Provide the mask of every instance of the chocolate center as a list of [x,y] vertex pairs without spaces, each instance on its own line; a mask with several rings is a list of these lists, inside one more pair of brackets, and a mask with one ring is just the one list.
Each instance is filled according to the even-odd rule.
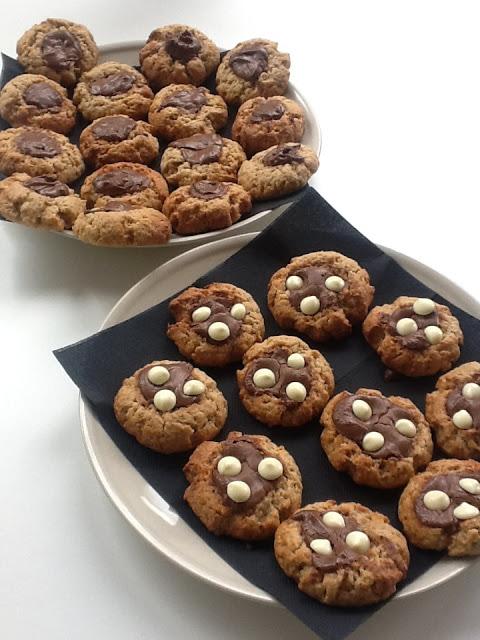
[[107,202],[104,206],[100,207],[93,208],[85,212],[87,214],[101,212],[120,212],[132,210],[138,208],[128,203],[121,201],[112,200],[112,201]]
[[227,185],[220,182],[203,180],[192,184],[190,188],[190,196],[204,200],[210,200],[224,196],[228,190]]
[[[421,523],[428,527],[441,528],[446,530],[452,533],[459,528],[460,522],[454,515],[454,509],[464,501],[480,509],[480,495],[475,495],[466,491],[460,486],[459,481],[466,477],[475,479],[480,481],[480,476],[476,475],[468,475],[455,473],[441,475],[434,477],[426,483],[415,502],[415,511],[417,516]],[[450,499],[450,504],[445,510],[433,509],[428,509],[425,505],[423,499],[426,493],[433,490],[437,490],[446,493]]]
[[82,57],[82,53],[80,44],[77,38],[71,33],[65,30],[58,30],[47,33],[44,37],[41,46],[42,58],[47,66],[57,71],[62,71],[75,67]]
[[179,108],[192,113],[198,113],[202,107],[207,104],[207,98],[204,88],[196,88],[194,89],[184,90],[178,91],[168,96],[164,102],[160,105],[159,110],[169,107]]
[[61,145],[55,138],[45,131],[30,130],[18,134],[15,138],[15,144],[18,150],[22,153],[33,157],[42,158],[51,158],[61,153]]
[[[236,319],[231,315],[230,310],[235,303],[223,298],[207,298],[199,302],[190,310],[190,314],[197,308],[201,306],[208,306],[211,310],[211,314],[208,319],[202,322],[192,322],[192,329],[199,335],[210,343],[216,345],[223,344],[228,341],[235,338],[239,334],[242,325],[242,321]],[[208,333],[208,328],[215,322],[221,322],[227,325],[230,332],[229,337],[222,341],[215,340],[210,337]]]
[[104,173],[96,177],[93,182],[93,187],[97,193],[113,197],[117,197],[141,191],[149,187],[151,183],[148,177],[142,174],[126,169],[116,169]]
[[106,116],[91,126],[91,130],[95,138],[105,140],[109,142],[120,142],[128,138],[130,134],[136,127],[136,122],[131,117],[116,115],[118,116]]
[[190,137],[174,141],[169,145],[170,147],[179,148],[185,161],[191,164],[207,164],[217,162],[220,158],[222,152],[223,144],[222,138],[216,134],[195,134]]
[[165,47],[166,52],[168,53],[173,60],[178,60],[184,64],[193,58],[198,56],[201,49],[201,45],[199,41],[192,32],[188,30],[184,30],[183,32],[166,40]]
[[24,102],[40,109],[47,109],[52,110],[62,104],[62,96],[46,82],[37,82],[32,84],[24,91],[23,96]]
[[[466,398],[462,392],[464,384],[459,387],[451,391],[448,396],[446,402],[446,407],[448,415],[451,417],[460,410],[466,410],[472,418],[473,422],[471,429],[477,430],[477,433],[473,436],[478,440],[480,437],[480,398]],[[478,376],[474,379],[470,380],[470,382],[475,382],[480,385],[480,376]],[[467,430],[469,439],[472,437],[471,432]]]
[[38,176],[29,179],[24,184],[24,186],[43,196],[56,198],[57,197],[69,195],[70,191],[68,186],[51,176]]
[[[278,348],[269,356],[258,358],[252,361],[248,366],[244,382],[246,390],[251,394],[256,395],[268,394],[278,397],[286,403],[298,406],[298,402],[290,400],[286,394],[286,388],[289,383],[294,382],[300,382],[309,392],[311,385],[311,378],[308,366],[299,369],[295,369],[287,365],[287,359],[290,354],[285,350]],[[275,376],[275,386],[268,388],[258,388],[253,381],[253,377],[256,371],[263,368],[271,370]]]
[[256,105],[251,114],[250,119],[250,123],[258,123],[271,120],[277,120],[281,118],[285,112],[285,108],[279,100],[269,99]]
[[168,381],[161,385],[156,385],[151,382],[148,377],[148,371],[157,365],[153,365],[145,367],[138,373],[138,384],[141,392],[144,397],[149,403],[153,404],[154,396],[159,390],[164,389],[172,391],[176,397],[176,403],[175,408],[186,407],[198,402],[201,396],[189,396],[184,394],[183,389],[186,382],[192,377],[193,366],[185,362],[174,363],[162,365],[169,371],[170,377]]
[[259,76],[268,68],[268,52],[263,46],[247,46],[232,54],[229,61],[230,66],[234,73],[239,77],[250,82],[258,80]]
[[125,93],[129,91],[135,83],[135,79],[133,75],[123,72],[117,72],[97,79],[92,82],[90,86],[90,93],[93,95],[100,95],[110,97]]
[[262,160],[263,164],[266,166],[275,166],[287,164],[300,164],[304,162],[303,156],[299,153],[301,146],[300,144],[295,144],[291,145],[285,144],[280,144],[270,151],[266,153]]
[[325,284],[325,280],[329,277],[334,275],[328,267],[310,266],[289,273],[289,277],[293,275],[298,276],[302,279],[303,283],[301,288],[289,291],[289,299],[291,304],[298,310],[300,310],[300,304],[305,297],[312,296],[316,296],[320,302],[320,310],[338,305],[338,294],[328,289]]
[[[422,350],[430,346],[423,329],[428,326],[439,326],[439,317],[437,312],[435,311],[427,315],[419,315],[415,313],[412,306],[398,308],[391,314],[388,320],[388,327],[390,334],[395,336],[401,343],[406,348],[414,350]],[[404,318],[411,318],[416,322],[418,329],[414,332],[405,336],[400,336],[397,331],[396,326],[399,320]]]

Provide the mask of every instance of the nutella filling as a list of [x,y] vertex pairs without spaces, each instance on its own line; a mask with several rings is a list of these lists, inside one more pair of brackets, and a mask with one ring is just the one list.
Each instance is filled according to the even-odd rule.
[[230,55],[229,64],[234,73],[239,77],[250,82],[257,81],[259,77],[268,67],[268,52],[263,46],[247,46]]
[[[480,398],[466,398],[462,392],[464,384],[459,387],[451,391],[447,397],[446,402],[446,407],[448,415],[451,417],[460,410],[465,410],[469,413],[473,420],[472,429],[476,429],[479,433],[475,434],[476,438],[480,438]],[[480,384],[480,376],[478,376],[474,379],[469,381]],[[472,437],[470,433],[468,437]]]
[[105,211],[108,212],[120,212],[132,210],[136,208],[136,207],[128,203],[121,201],[114,200],[107,202],[104,206],[98,207],[93,208],[85,212],[87,214],[101,212]]
[[36,82],[27,87],[23,94],[23,98],[26,104],[34,106],[40,109],[57,110],[58,112],[58,108],[62,103],[62,96],[46,82]]
[[224,183],[204,180],[192,184],[190,188],[190,195],[193,197],[205,200],[209,200],[221,197],[227,193],[228,189]]
[[182,63],[185,64],[195,57],[197,57],[201,49],[201,45],[199,41],[192,32],[188,30],[184,30],[183,32],[176,36],[167,39],[165,43],[165,50],[173,60],[177,60]]
[[338,305],[338,294],[326,287],[325,282],[328,277],[334,275],[330,269],[326,267],[316,266],[309,266],[288,274],[298,276],[302,279],[303,283],[301,288],[289,291],[289,299],[291,304],[298,310],[300,310],[300,304],[305,297],[312,296],[316,296],[320,302],[320,310]]
[[[430,346],[430,344],[426,337],[424,330],[426,326],[439,326],[439,317],[437,311],[427,315],[420,315],[415,313],[412,306],[398,308],[388,318],[388,331],[398,339],[404,347],[414,350],[422,350]],[[412,318],[417,325],[418,329],[414,332],[405,336],[400,336],[397,331],[396,326],[399,320],[404,318]]]
[[110,97],[126,93],[131,89],[135,82],[133,75],[123,72],[117,72],[104,77],[99,78],[93,81],[90,86],[90,93],[93,95],[98,95]]
[[97,193],[113,197],[117,197],[138,192],[143,190],[149,187],[151,183],[148,177],[142,174],[126,169],[115,169],[99,175],[93,180],[93,187]]
[[190,137],[174,141],[168,146],[180,149],[185,161],[191,164],[207,164],[219,161],[222,152],[223,142],[221,137],[216,134],[195,134]]
[[258,123],[271,120],[277,120],[281,118],[285,112],[285,109],[283,105],[279,100],[274,99],[270,99],[260,103],[254,108],[250,117],[250,123]]
[[[357,443],[361,448],[364,436],[372,430],[381,433],[384,438],[384,445],[377,451],[364,451],[364,453],[374,458],[405,458],[411,455],[413,439],[401,434],[395,427],[395,423],[401,419],[407,419],[414,422],[412,414],[408,411],[398,406],[394,405],[391,401],[384,397],[348,394],[344,399],[337,403],[333,413],[333,420],[336,430],[341,434]],[[369,405],[372,411],[371,417],[365,421],[356,417],[352,409],[354,400],[363,400]]]
[[242,322],[236,319],[231,315],[230,310],[235,303],[223,298],[209,298],[195,304],[195,308],[202,306],[208,306],[211,310],[211,314],[208,319],[202,322],[192,322],[192,327],[195,332],[210,343],[218,345],[219,341],[214,340],[209,335],[208,330],[211,324],[215,322],[222,322],[228,326],[230,333],[229,337],[221,343],[235,338],[240,331]]
[[266,153],[262,160],[265,166],[277,166],[287,164],[300,164],[304,162],[303,156],[299,153],[301,146],[300,144],[295,144],[291,145],[285,144],[280,144],[270,151]]
[[48,132],[40,130],[29,130],[18,134],[15,138],[15,145],[20,152],[27,155],[38,158],[51,158],[56,156],[61,153],[61,144],[51,135]]
[[91,126],[91,130],[95,138],[105,140],[109,142],[120,142],[127,139],[136,126],[136,122],[132,118],[125,116],[115,115],[113,116],[106,116]]
[[207,104],[207,97],[204,88],[194,88],[196,89],[183,90],[177,91],[166,98],[159,107],[159,111],[168,107],[172,107],[182,109],[191,113],[198,113],[202,107]]
[[80,44],[77,38],[71,33],[65,30],[60,29],[48,33],[44,36],[41,46],[42,58],[47,66],[59,72],[75,67],[82,57],[82,53]]
[[38,177],[33,177],[23,183],[24,186],[41,195],[47,197],[52,197],[54,198],[69,195],[70,191],[67,185],[59,181],[55,178],[51,176],[36,176]]
[[[462,503],[466,502],[480,509],[480,495],[475,495],[466,491],[460,486],[459,481],[467,477],[480,481],[480,476],[455,473],[450,473],[434,477],[426,483],[415,502],[415,513],[422,524],[428,527],[441,528],[453,533],[459,526],[461,521],[454,515],[454,509]],[[441,491],[447,494],[450,499],[450,504],[445,510],[435,509],[429,509],[425,506],[423,498],[427,492],[434,490]]]
[[193,366],[185,362],[174,363],[162,365],[169,371],[170,376],[168,381],[161,385],[156,385],[151,382],[148,377],[148,371],[158,365],[153,365],[145,367],[138,373],[138,384],[142,394],[147,401],[152,404],[156,393],[161,389],[171,390],[176,395],[176,403],[175,408],[186,407],[191,405],[199,401],[200,396],[193,396],[185,395],[183,391],[183,387],[192,374]]
[[[285,403],[289,403],[298,406],[298,403],[289,399],[286,393],[286,388],[289,383],[294,382],[300,382],[309,392],[311,385],[311,377],[308,365],[300,369],[295,369],[287,365],[287,359],[290,354],[285,350],[278,348],[269,356],[258,358],[252,361],[249,365],[245,375],[244,384],[247,391],[251,394],[256,395],[269,394],[281,398]],[[275,385],[268,388],[258,388],[253,381],[253,376],[261,368],[272,370],[275,376]]]

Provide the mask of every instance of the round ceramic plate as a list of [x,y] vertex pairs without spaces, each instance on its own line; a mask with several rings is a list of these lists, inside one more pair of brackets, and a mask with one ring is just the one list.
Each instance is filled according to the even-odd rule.
[[[156,245],[156,247],[163,246],[186,246],[209,242],[235,233],[244,233],[253,227],[258,228],[257,222],[261,221],[266,225],[269,220],[269,215],[276,206],[292,202],[295,198],[295,193],[286,198],[279,199],[278,204],[272,201],[266,203],[265,208],[237,222],[231,227],[225,229],[199,234],[184,236],[173,234],[168,245]],[[305,112],[305,131],[302,142],[310,147],[320,154],[321,146],[321,133],[314,116],[312,110],[302,95],[290,82],[286,96],[291,98],[301,105]],[[112,60],[132,65],[138,65],[138,52],[144,44],[143,40],[121,43],[117,43],[100,47],[100,62]],[[60,232],[62,236],[77,240],[76,236],[70,231]]]
[[[166,502],[141,476],[113,443],[93,414],[88,405],[80,397],[80,418],[87,451],[96,474],[108,496],[131,525],[160,552],[187,571],[221,588],[245,597],[268,603],[277,603],[273,598],[247,581],[210,548],[170,507]],[[102,324],[102,329],[119,323],[147,309],[189,285],[201,275],[219,264],[243,247],[258,234],[251,233],[217,241],[188,251],[160,266],[136,284],[118,301]],[[462,309],[480,318],[480,304],[453,282],[419,262],[387,248],[381,248],[408,271]],[[464,559],[443,558],[420,577],[397,593],[395,598],[406,597],[434,587],[450,579],[467,567],[470,562]]]

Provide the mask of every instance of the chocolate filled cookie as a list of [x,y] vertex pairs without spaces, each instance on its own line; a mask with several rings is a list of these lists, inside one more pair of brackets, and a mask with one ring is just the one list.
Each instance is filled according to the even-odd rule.
[[66,136],[55,132],[35,127],[19,127],[4,130],[0,132],[0,172],[9,175],[16,173],[26,173],[32,176],[51,176],[62,182],[70,183],[80,177],[84,170],[84,163],[80,152],[76,146],[72,144]]
[[203,288],[190,287],[171,300],[169,308],[175,321],[168,326],[167,336],[174,341],[181,354],[201,366],[223,366],[229,363],[241,360],[243,355],[254,343],[262,340],[264,335],[264,321],[257,304],[249,293],[231,284],[223,283],[213,283]]
[[201,442],[214,438],[224,425],[227,415],[227,402],[213,379],[190,364],[182,361],[158,360],[146,365],[124,380],[114,399],[114,411],[119,424],[141,444],[160,453],[168,454],[191,450]]
[[232,129],[232,138],[241,144],[248,157],[278,144],[293,142],[300,142],[304,134],[305,120],[305,115],[302,107],[292,100],[283,96],[276,96],[269,98],[259,97],[248,100],[241,105],[237,113]]
[[146,207],[161,210],[164,201],[168,194],[168,188],[164,179],[159,173],[141,164],[130,162],[119,162],[105,165],[87,177],[81,189],[81,197],[85,199],[89,207],[101,207],[113,200],[140,207]]
[[336,470],[348,473],[357,484],[383,489],[390,489],[405,485],[414,474],[426,466],[431,460],[433,447],[430,429],[425,417],[409,399],[395,396],[385,397],[378,391],[370,389],[358,389],[354,394],[344,391],[332,398],[325,408],[321,417],[323,428],[321,444],[331,464]]
[[105,62],[84,73],[74,91],[73,100],[86,120],[91,121],[109,115],[122,114],[137,119],[146,118],[153,99],[153,93],[143,75],[129,65],[117,62]]
[[159,211],[153,208],[130,204],[121,201],[111,200],[102,206],[88,210],[82,215],[77,218],[73,227],[73,231],[80,240],[89,244],[100,246],[144,246],[165,244],[171,237],[171,226],[167,217]]
[[16,173],[0,182],[0,213],[5,219],[31,227],[41,228],[54,231],[63,231],[71,228],[76,218],[82,214],[85,208],[85,202],[64,183],[51,176],[40,176],[32,177],[25,173]]
[[285,573],[296,582],[301,591],[326,605],[355,607],[368,605],[385,600],[394,594],[398,583],[406,577],[410,559],[407,543],[403,535],[390,524],[388,518],[357,503],[346,503],[338,504],[332,500],[306,505],[277,528],[274,549],[277,562]]
[[92,35],[85,26],[67,20],[50,18],[30,28],[17,42],[17,50],[18,60],[27,73],[43,75],[67,87],[74,86],[82,74],[96,65],[98,57],[98,50]]
[[191,136],[171,142],[164,152],[161,161],[161,171],[170,185],[174,187],[181,186],[204,180],[219,182],[237,182],[238,170],[245,159],[245,155],[240,145],[232,140],[222,137],[217,134],[195,134]]
[[270,426],[299,427],[320,414],[332,394],[334,387],[334,377],[331,367],[320,352],[309,348],[307,344],[298,338],[291,336],[274,336],[253,345],[243,356],[243,369],[237,371],[240,398],[247,411],[258,420]]
[[392,303],[373,308],[363,323],[363,335],[388,369],[401,374],[414,377],[433,375],[451,368],[460,355],[460,348],[463,344],[463,335],[457,319],[453,316],[448,307],[426,298],[420,298],[401,296]]
[[95,168],[111,163],[122,162],[133,162],[143,164],[150,164],[157,158],[159,150],[159,144],[151,129],[150,125],[145,122],[132,119],[130,116],[120,115],[113,115],[97,119],[83,130],[80,136],[79,147],[83,157],[87,163]]
[[66,89],[54,81],[44,76],[33,74],[21,74],[6,83],[0,93],[0,116],[12,126],[17,127],[24,126],[33,126],[52,130],[62,134],[68,134],[75,125],[76,109],[72,102],[68,99]]
[[427,394],[425,414],[434,432],[437,445],[450,457],[465,459],[480,459],[480,362],[469,362],[450,371],[439,378],[434,392]]
[[278,52],[277,43],[264,39],[252,39],[240,43],[226,53],[218,68],[216,78],[216,86],[218,94],[222,96],[228,104],[239,104],[249,99],[259,96],[265,97],[283,95],[287,89],[289,77],[290,58],[289,54]]
[[249,194],[239,185],[228,182],[215,182],[202,180],[179,188],[170,194],[165,201],[163,211],[169,218],[174,231],[179,234],[196,234],[226,228],[238,221],[243,216],[251,211],[251,200]]
[[251,195],[254,200],[263,200],[277,198],[294,192],[304,187],[310,178],[318,170],[319,162],[317,156],[313,150],[306,146],[298,143],[286,143],[277,145],[256,154],[249,160],[243,162],[238,173],[238,181]]
[[189,484],[183,497],[196,515],[209,531],[217,535],[225,535],[242,540],[259,540],[271,537],[281,522],[290,516],[301,505],[302,483],[300,472],[292,456],[282,447],[277,445],[266,437],[254,435],[243,435],[239,432],[230,432],[224,442],[205,442],[196,448],[183,470]]
[[430,463],[424,473],[419,474],[412,478],[404,490],[399,501],[399,517],[409,542],[421,548],[440,551],[447,550],[449,556],[471,556],[480,555],[480,463],[473,460],[454,460],[438,460]]
[[370,284],[368,273],[355,261],[339,253],[328,251],[321,251],[293,258],[288,265],[275,272],[270,280],[268,292],[268,305],[277,323],[284,329],[293,329],[321,342],[333,339],[342,339],[350,334],[354,325],[360,323],[365,317],[373,298],[374,289]]
[[184,25],[174,24],[155,29],[150,35],[146,43],[140,52],[139,57],[142,72],[154,88],[159,89],[170,84],[191,84],[197,86],[203,84],[206,79],[218,66],[220,59],[220,53],[217,47],[207,36],[197,29]]
[[157,93],[150,108],[148,118],[157,136],[169,141],[188,137],[195,134],[205,134],[214,133],[226,125],[228,114],[227,106],[220,96],[211,94],[205,87],[196,87],[192,85],[179,84],[167,86]]

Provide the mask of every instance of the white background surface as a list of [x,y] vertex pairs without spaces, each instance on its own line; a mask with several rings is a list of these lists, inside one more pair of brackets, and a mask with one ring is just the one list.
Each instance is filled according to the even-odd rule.
[[[77,392],[51,354],[52,349],[83,338],[95,330],[114,302],[126,289],[171,254],[168,250],[121,251],[93,249],[55,236],[1,224],[0,238],[2,441],[0,465],[0,636],[6,640],[155,640],[159,638],[305,640],[315,637],[286,611],[235,599],[187,576],[151,550],[118,515],[99,487],[83,451],[77,412]],[[13,56],[17,39],[31,24],[47,17],[64,17],[87,24],[99,43],[145,38],[154,27],[176,21],[196,25],[226,48],[254,35],[276,39],[292,56],[292,79],[313,104],[323,131],[322,167],[312,182],[335,207],[370,238],[416,257],[453,279],[478,298],[480,294],[477,263],[479,222],[478,157],[480,142],[478,75],[480,55],[477,2],[341,2],[271,1],[186,2],[84,0],[76,3],[24,0],[3,8],[0,24],[0,48]],[[397,640],[423,637],[447,640],[477,637],[479,564],[447,585],[408,601],[391,603],[351,637]]]

